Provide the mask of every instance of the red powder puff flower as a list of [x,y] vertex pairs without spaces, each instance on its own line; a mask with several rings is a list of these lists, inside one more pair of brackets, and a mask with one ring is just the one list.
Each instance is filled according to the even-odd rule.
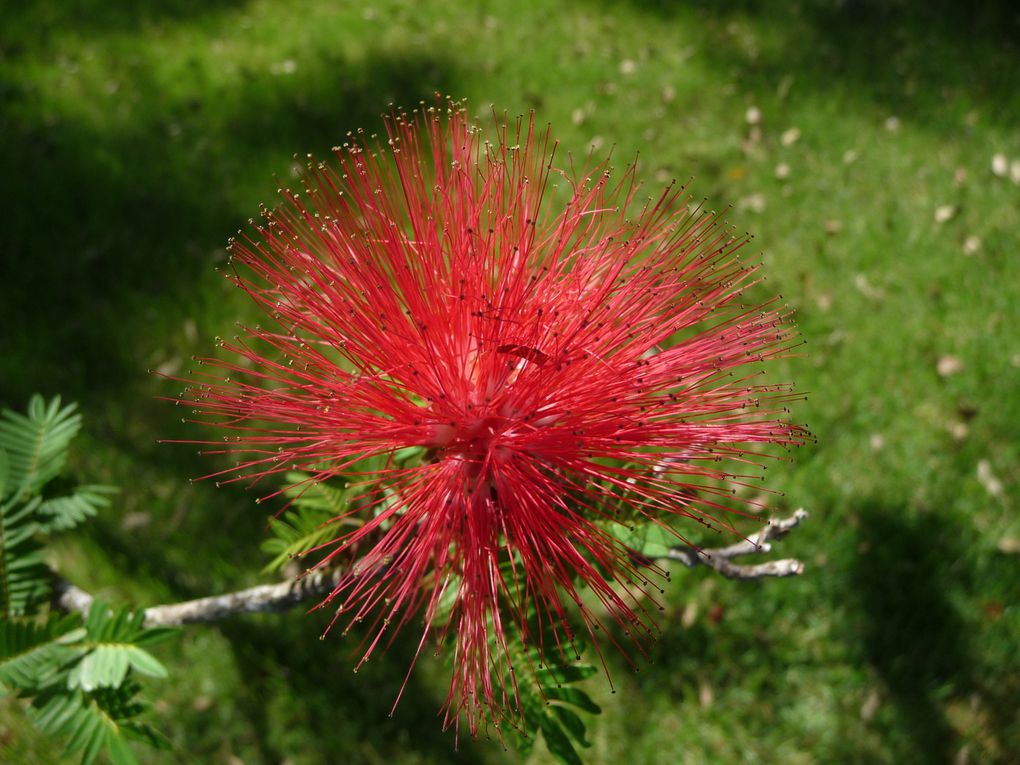
[[[360,488],[343,513],[362,522],[332,542],[321,565],[340,564],[345,573],[327,599],[343,622],[369,620],[365,660],[388,634],[424,618],[422,642],[452,643],[454,673],[445,709],[447,725],[519,722],[511,640],[543,653],[572,651],[572,617],[593,642],[627,634],[640,648],[654,630],[645,596],[650,566],[622,542],[616,524],[652,523],[671,528],[679,518],[713,522],[738,478],[726,464],[760,460],[762,444],[797,444],[805,431],[782,420],[789,387],[760,385],[757,363],[788,350],[792,343],[782,307],[745,302],[744,291],[758,279],[734,254],[747,240],[734,239],[716,215],[690,208],[674,186],[635,210],[634,167],[615,183],[605,162],[581,171],[555,169],[555,143],[531,121],[499,122],[486,134],[453,104],[389,118],[385,146],[358,139],[337,149],[338,165],[312,164],[303,177],[303,192],[282,191],[285,202],[246,238],[232,242],[233,279],[275,320],[276,329],[246,328],[244,338],[222,344],[239,361],[202,360],[231,374],[200,377],[187,396],[190,406],[232,432],[226,450],[243,456],[231,480],[256,480],[294,468],[309,471],[312,483],[341,474]],[[419,447],[423,458],[406,465],[391,458],[405,447]]]

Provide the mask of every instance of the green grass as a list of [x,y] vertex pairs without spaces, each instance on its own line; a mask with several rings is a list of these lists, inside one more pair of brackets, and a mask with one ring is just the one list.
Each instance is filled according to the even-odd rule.
[[[805,506],[813,517],[779,548],[810,564],[802,579],[749,584],[721,581],[702,571],[675,571],[654,663],[633,674],[614,657],[615,697],[601,677],[586,682],[606,711],[593,725],[590,762],[767,763],[1015,763],[1020,746],[1020,561],[1005,542],[1020,539],[1020,298],[1020,185],[991,171],[993,154],[1020,161],[1020,35],[1011,3],[830,2],[756,3],[582,2],[368,3],[173,0],[139,5],[68,0],[5,9],[0,54],[0,253],[0,402],[20,409],[34,390],[81,401],[88,433],[74,467],[90,480],[124,486],[114,510],[54,552],[54,564],[93,592],[144,605],[255,583],[265,516],[243,489],[188,482],[211,468],[187,448],[154,444],[187,432],[173,407],[153,398],[174,391],[146,370],[180,371],[252,309],[215,271],[226,240],[291,178],[294,153],[324,154],[354,128],[377,129],[389,102],[411,106],[439,91],[467,99],[474,110],[536,111],[575,156],[595,142],[624,164],[640,153],[639,172],[651,187],[694,176],[692,190],[715,206],[734,205],[729,220],[756,235],[770,282],[796,309],[807,351],[769,371],[811,393],[795,412],[819,437],[790,463],[768,469],[777,512]],[[395,719],[386,717],[414,646],[410,637],[354,677],[348,648],[338,640],[318,641],[321,620],[296,613],[190,629],[179,643],[160,649],[173,677],[149,687],[156,722],[176,743],[171,755],[142,754],[146,763],[449,762],[453,742],[433,716],[445,694],[441,671],[426,664],[414,677]],[[55,763],[59,751],[33,733],[17,706],[0,700],[0,759],[14,763]],[[518,758],[490,742],[461,741],[460,762],[510,763]],[[761,110],[760,138],[752,140],[748,108]],[[959,359],[958,372],[939,374],[940,358]],[[954,215],[939,224],[935,210],[948,204]]]

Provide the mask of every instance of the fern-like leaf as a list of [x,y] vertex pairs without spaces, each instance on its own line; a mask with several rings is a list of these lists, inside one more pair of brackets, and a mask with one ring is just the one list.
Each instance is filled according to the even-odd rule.
[[104,603],[95,600],[85,620],[85,637],[81,645],[85,654],[67,675],[67,687],[91,691],[102,688],[115,688],[123,683],[130,670],[152,677],[167,677],[167,671],[163,664],[141,646],[148,645],[175,634],[175,630],[164,628],[147,628],[143,626],[144,610],[132,611],[124,608],[112,609]]
[[682,545],[683,541],[678,535],[665,526],[655,522],[642,519],[626,525],[615,523],[611,524],[609,531],[635,554],[647,559],[658,559],[667,556],[671,548]]
[[116,688],[106,688],[89,693],[78,690],[70,692],[57,686],[52,686],[37,697],[33,704],[32,716],[36,725],[47,735],[67,738],[64,756],[80,753],[82,765],[90,765],[103,750],[115,765],[135,765],[137,760],[127,743],[126,738],[142,739],[153,745],[160,745],[162,739],[148,727],[133,719],[146,710],[145,706],[135,698],[141,687],[136,682],[127,682]]
[[39,505],[37,522],[42,532],[46,533],[69,530],[87,519],[96,516],[99,510],[110,505],[109,497],[117,492],[115,487],[96,485],[84,485],[75,488],[72,493],[62,496],[47,498]]
[[80,655],[80,649],[73,645],[85,636],[86,630],[80,626],[81,620],[76,614],[60,617],[51,617],[46,623],[33,620],[9,620],[0,622],[0,683],[18,690],[29,691],[46,686],[61,668]]
[[37,395],[31,398],[26,415],[4,409],[0,414],[0,613],[8,618],[28,614],[47,597],[49,590],[48,573],[44,564],[38,536],[50,530],[51,523],[68,524],[74,516],[94,506],[98,495],[94,492],[69,503],[57,503],[44,518],[40,512],[45,504],[39,495],[44,485],[59,473],[66,459],[68,445],[80,428],[81,418],[73,405],[61,406],[59,396],[48,403]]
[[9,460],[6,451],[2,448],[0,448],[0,500],[1,502],[6,495],[6,488],[8,483],[9,473]]
[[159,661],[145,650],[130,644],[115,643],[93,645],[86,655],[71,671],[68,676],[68,687],[73,688],[80,688],[85,691],[92,691],[101,688],[116,687],[123,683],[129,670],[134,670],[142,674],[154,677],[163,678],[167,676],[167,670]]
[[589,747],[590,743],[586,737],[586,725],[576,710],[598,715],[602,710],[583,690],[573,684],[598,673],[595,667],[582,661],[542,661],[534,648],[527,651],[529,665],[534,668],[534,685],[523,685],[519,691],[525,728],[530,734],[520,741],[521,754],[526,755],[534,745],[534,734],[540,731],[552,756],[565,765],[584,765],[576,747]]
[[41,501],[38,496],[22,505],[14,499],[0,505],[0,614],[7,619],[31,613],[36,605],[45,601],[49,593],[49,572],[44,562],[42,546],[37,538],[39,527],[36,521],[36,514]]
[[144,612],[110,608],[96,601],[84,621],[77,614],[60,617],[52,615],[45,622],[31,616],[50,593],[50,573],[43,560],[43,541],[49,533],[72,528],[108,505],[112,488],[91,485],[81,486],[67,493],[46,486],[63,469],[69,444],[80,428],[81,420],[73,405],[61,407],[59,397],[48,403],[34,395],[25,415],[5,410],[0,415],[0,692],[12,691],[32,701],[31,717],[44,733],[67,738],[66,754],[79,754],[83,765],[90,765],[103,751],[115,765],[134,765],[137,761],[125,739],[132,738],[157,746],[166,743],[153,729],[135,719],[144,708],[135,698],[139,688],[133,674],[166,677],[166,668],[144,648],[172,634],[174,630],[144,628]]
[[6,453],[7,469],[6,494],[16,497],[34,494],[48,481],[59,473],[65,461],[69,443],[79,431],[81,424],[81,417],[74,404],[61,407],[60,397],[56,397],[47,404],[41,396],[35,395],[30,399],[27,416],[7,409],[0,413],[0,448]]
[[289,487],[284,492],[290,500],[290,506],[283,516],[272,520],[270,526],[271,537],[262,542],[262,549],[275,557],[263,568],[263,574],[280,570],[291,560],[321,545],[338,536],[338,528],[346,522],[350,524],[353,520],[338,518],[347,502],[347,495],[344,487],[335,486],[325,482],[313,482],[307,473],[291,472],[285,476]]
[[[84,626],[64,633],[58,638],[70,653],[70,661],[62,662],[45,687],[33,689],[32,716],[36,725],[46,734],[68,739],[64,755],[80,754],[82,765],[90,765],[102,751],[116,765],[132,765],[136,759],[126,740],[133,739],[158,747],[166,747],[166,740],[152,728],[136,719],[146,708],[136,697],[140,689],[131,672],[163,678],[167,673],[163,665],[142,647],[162,640],[177,632],[172,629],[143,627],[144,611],[133,611],[123,608],[114,609],[96,600],[84,620]],[[64,624],[48,628],[59,631]]]

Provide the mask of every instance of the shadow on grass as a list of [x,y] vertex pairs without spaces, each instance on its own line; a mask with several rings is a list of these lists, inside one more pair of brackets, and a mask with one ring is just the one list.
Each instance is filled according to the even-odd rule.
[[418,761],[433,763],[460,762],[466,763],[509,762],[497,742],[475,741],[464,732],[457,741],[451,731],[443,732],[438,712],[443,697],[419,679],[425,666],[435,661],[427,650],[411,676],[393,718],[389,716],[417,645],[418,636],[408,631],[399,635],[389,650],[363,666],[356,675],[352,670],[360,656],[356,632],[341,640],[339,629],[321,641],[319,637],[325,618],[293,614],[269,623],[268,619],[232,621],[220,627],[233,646],[236,663],[248,691],[237,703],[259,735],[257,746],[266,765],[292,759],[314,762],[384,763],[414,752]]
[[[0,356],[0,402],[20,410],[33,391],[80,402],[94,449],[85,451],[77,466],[84,480],[118,484],[126,490],[115,505],[120,512],[156,513],[141,530],[127,531],[116,514],[108,515],[85,532],[130,576],[148,577],[168,584],[177,598],[207,594],[211,582],[222,583],[264,561],[257,544],[264,537],[266,509],[254,506],[255,493],[234,484],[217,492],[209,482],[189,487],[187,481],[225,467],[225,462],[197,456],[195,446],[155,445],[155,439],[199,439],[220,437],[180,421],[182,410],[150,400],[154,393],[173,394],[181,386],[158,383],[144,372],[164,357],[176,357],[184,375],[189,354],[212,350],[212,335],[232,330],[235,306],[250,310],[242,295],[234,302],[213,269],[228,239],[256,210],[261,187],[269,204],[276,186],[271,172],[287,173],[294,151],[325,154],[351,130],[377,124],[391,102],[413,105],[448,87],[450,73],[444,61],[410,55],[351,59],[326,51],[317,64],[285,78],[253,75],[231,92],[210,92],[199,79],[170,96],[144,67],[127,71],[125,87],[133,107],[96,127],[79,115],[51,114],[27,82],[11,82],[9,72],[1,75],[0,102],[0,201],[6,216],[0,231],[0,262],[2,349]],[[184,339],[180,327],[194,316],[199,327]]]
[[[412,105],[448,84],[445,64],[411,56],[351,62],[337,56],[321,60],[319,68],[296,77],[254,79],[239,93],[207,94],[197,82],[192,96],[165,102],[158,84],[139,72],[132,75],[133,110],[131,120],[94,129],[63,117],[43,114],[27,84],[5,94],[0,147],[5,159],[0,174],[0,198],[6,221],[0,232],[0,282],[6,286],[0,317],[5,346],[0,365],[0,400],[19,402],[38,389],[56,391],[85,402],[121,390],[154,360],[152,339],[165,338],[168,327],[179,328],[191,311],[218,299],[208,281],[228,237],[256,212],[255,199],[238,201],[237,188],[264,188],[271,204],[271,167],[282,173],[294,151],[325,153],[351,129],[376,124],[390,101]],[[194,289],[204,279],[205,293]]]
[[[746,732],[766,742],[771,732],[766,721],[780,717],[783,701],[803,705],[803,698],[792,699],[788,673],[798,674],[796,685],[821,668],[802,642],[787,640],[788,629],[811,629],[811,610],[827,609],[824,621],[832,624],[835,641],[819,653],[845,669],[838,688],[817,688],[819,695],[866,687],[870,675],[880,681],[881,710],[873,720],[851,720],[846,730],[831,730],[819,741],[817,731],[793,729],[820,748],[815,754],[833,762],[953,763],[964,745],[977,757],[1010,762],[1001,756],[1015,740],[1017,683],[999,674],[1013,662],[981,654],[1003,639],[1004,625],[999,625],[997,638],[972,610],[961,612],[959,603],[975,593],[988,593],[990,576],[1012,581],[999,563],[982,574],[979,563],[987,553],[975,549],[975,532],[953,513],[919,513],[877,503],[863,503],[849,514],[856,519],[856,534],[846,527],[824,543],[831,545],[829,569],[811,567],[802,581],[726,584],[714,588],[719,621],[716,625],[711,609],[687,628],[679,627],[681,607],[659,621],[665,629],[651,653],[652,665],[638,661],[640,674],[628,676],[625,663],[609,651],[610,664],[623,683],[645,696],[668,694],[675,705],[699,707],[699,686],[739,690],[735,699],[752,697],[760,713],[741,725],[763,726]],[[654,723],[640,703],[628,712],[636,726]],[[832,699],[833,708],[855,713],[858,700]],[[679,574],[694,584],[707,574]],[[755,600],[760,588],[771,589],[771,595]],[[830,681],[840,676],[828,671],[823,676]],[[775,623],[788,622],[781,630],[772,629]]]
[[[842,82],[849,94],[864,93],[893,114],[918,121],[922,126],[960,128],[959,122],[947,122],[943,113],[955,103],[982,110],[981,118],[1011,125],[1016,117],[1017,68],[1020,63],[1020,13],[1016,4],[1007,0],[988,0],[962,3],[945,0],[934,2],[879,0],[860,0],[842,3],[820,3],[806,12],[816,46],[789,45],[787,54],[803,73],[816,72],[804,78],[807,84],[823,89]],[[782,61],[764,62],[763,75],[779,75]]]
[[37,0],[13,4],[4,11],[6,30],[5,35],[15,46],[19,40],[37,41],[50,33],[70,29],[80,32],[119,32],[136,30],[147,25],[182,22],[202,16],[236,10],[247,5],[249,0],[162,0],[158,3],[112,2],[108,0]]
[[[962,552],[958,547],[959,531],[947,518],[909,516],[899,509],[868,504],[859,510],[858,554],[847,579],[855,591],[856,618],[860,620],[860,651],[885,685],[900,725],[910,741],[910,750],[902,753],[905,760],[935,763],[952,762],[959,745],[939,703],[948,695],[961,697],[973,687],[968,627],[947,598],[951,589],[968,587],[966,570],[961,570]],[[924,753],[922,760],[914,760],[918,753]]]
[[[412,56],[349,61],[339,54],[323,56],[319,67],[286,78],[254,77],[234,92],[209,94],[198,81],[174,98],[166,96],[145,70],[128,72],[133,109],[126,121],[112,117],[98,129],[79,118],[45,113],[28,83],[16,83],[0,93],[5,108],[0,111],[0,201],[7,221],[0,229],[3,352],[0,356],[0,401],[19,409],[36,390],[78,401],[88,417],[87,428],[106,460],[131,455],[120,471],[99,474],[110,466],[88,464],[92,480],[149,486],[165,478],[208,507],[188,515],[175,531],[191,536],[196,551],[219,560],[252,556],[223,529],[244,525],[243,541],[255,543],[264,530],[263,513],[251,524],[252,495],[233,488],[216,494],[204,485],[186,489],[187,478],[205,475],[223,465],[197,456],[195,447],[155,446],[155,439],[209,438],[199,427],[180,424],[181,410],[150,402],[154,393],[172,394],[181,386],[157,383],[146,375],[146,367],[176,356],[183,375],[188,366],[181,358],[212,346],[211,336],[233,328],[228,292],[213,270],[229,235],[257,212],[258,191],[248,203],[235,190],[264,188],[266,200],[272,204],[272,169],[284,173],[295,150],[325,153],[352,129],[378,123],[389,102],[413,104],[446,87],[448,72],[444,62]],[[115,522],[101,528],[105,545],[170,578],[170,566],[162,566],[164,539],[138,545],[138,536],[119,538]],[[194,315],[199,326],[189,348],[179,328]]]
[[[664,0],[628,0],[631,7],[664,20],[683,19],[689,31],[698,31],[697,46],[722,71],[731,72],[739,89],[760,97],[786,89],[795,98],[805,91],[830,95],[836,93],[849,102],[871,102],[887,113],[929,128],[963,130],[959,120],[947,121],[947,106],[954,104],[981,109],[980,116],[1010,127],[1016,119],[1016,93],[1020,83],[1020,6],[1010,0],[988,0],[962,3],[951,0],[823,0],[779,4],[748,0],[720,4],[706,0],[689,4]],[[749,27],[737,26],[742,19],[751,22]],[[608,11],[617,6],[601,0]]]
[[[197,456],[194,447],[153,444],[154,438],[209,438],[196,426],[181,425],[179,409],[147,401],[159,386],[143,373],[161,347],[192,315],[211,324],[192,334],[210,336],[233,326],[210,326],[229,310],[211,284],[214,264],[227,239],[257,210],[258,188],[272,204],[272,169],[285,176],[294,152],[325,154],[352,129],[377,126],[390,103],[413,105],[451,87],[447,62],[403,54],[354,60],[325,51],[315,65],[281,78],[250,72],[231,93],[209,90],[199,76],[170,95],[146,68],[125,69],[125,98],[132,108],[94,125],[76,115],[52,113],[28,83],[0,75],[0,153],[0,199],[7,223],[0,229],[3,347],[0,357],[0,400],[20,408],[31,392],[41,390],[81,402],[93,444],[107,474],[83,478],[132,484],[116,504],[121,511],[133,502],[146,513],[158,483],[171,487],[156,504],[168,517],[154,517],[140,530],[127,528],[116,514],[104,515],[84,531],[123,577],[135,582],[156,581],[175,598],[201,597],[232,583],[266,560],[257,546],[265,534],[265,513],[241,486],[187,485],[187,477],[204,475],[223,465]],[[253,721],[265,763],[279,763],[288,748],[316,753],[316,761],[378,762],[414,751],[437,763],[450,760],[455,739],[440,731],[435,693],[413,681],[395,720],[387,718],[407,663],[379,660],[354,677],[345,645],[318,641],[318,625],[295,614],[273,620],[236,620],[223,625],[250,693],[238,699],[238,710]],[[268,696],[293,715],[292,731],[269,720]],[[111,19],[91,18],[96,27],[136,24],[150,12]],[[169,20],[200,6],[179,1],[155,14]],[[461,740],[461,761],[482,761],[483,748]],[[202,339],[170,341],[168,353],[180,355]],[[403,642],[392,651],[395,656],[411,655]],[[65,14],[92,7],[81,1]],[[39,8],[23,11],[23,23]]]
[[[791,586],[779,581],[751,582],[712,581],[719,575],[706,569],[685,570],[677,566],[673,572],[676,582],[671,587],[681,584],[695,602],[701,602],[697,617],[690,624],[684,624],[685,603],[679,599],[663,602],[667,611],[655,617],[661,631],[645,657],[637,655],[630,636],[614,626],[612,636],[633,658],[633,666],[607,642],[603,647],[617,691],[612,702],[626,704],[628,695],[635,692],[642,700],[627,707],[628,724],[635,729],[663,724],[655,716],[666,704],[670,710],[691,710],[692,718],[702,713],[707,704],[702,693],[725,694],[736,692],[736,698],[753,696],[761,717],[741,719],[740,724],[748,738],[760,738],[766,748],[766,721],[775,718],[775,710],[791,694],[785,677],[790,668],[803,662],[805,658],[771,627],[783,610],[783,600],[772,592],[762,597],[762,592]],[[738,718],[740,711],[725,709],[725,703],[715,702],[721,728]],[[713,749],[704,739],[691,744],[703,756]]]

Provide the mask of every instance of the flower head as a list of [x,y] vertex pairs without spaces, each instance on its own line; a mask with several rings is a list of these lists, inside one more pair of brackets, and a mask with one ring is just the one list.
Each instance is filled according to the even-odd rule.
[[[597,642],[628,634],[640,649],[654,630],[647,596],[651,568],[622,542],[616,526],[647,522],[672,529],[680,519],[723,524],[735,479],[731,462],[757,462],[764,444],[798,444],[805,432],[782,417],[789,387],[761,385],[759,363],[793,345],[780,303],[754,304],[743,295],[757,272],[734,255],[747,240],[733,238],[716,215],[687,205],[682,189],[671,187],[639,207],[633,166],[614,182],[607,162],[578,171],[556,169],[556,144],[530,120],[499,121],[485,132],[453,104],[389,118],[387,142],[380,147],[359,137],[336,149],[338,164],[309,164],[300,193],[283,190],[284,202],[252,234],[232,243],[233,278],[274,320],[274,328],[249,327],[242,338],[222,345],[238,361],[202,360],[230,373],[200,376],[187,398],[194,408],[231,432],[226,449],[242,456],[232,480],[256,480],[297,467],[318,481],[342,474],[357,490],[342,514],[359,522],[328,545],[321,565],[342,565],[344,574],[326,601],[341,622],[369,621],[366,660],[394,632],[413,621],[453,653],[453,675],[446,710],[447,724],[513,721],[518,690],[512,641],[545,652],[573,652],[574,623]],[[397,459],[410,446],[418,458]]]

